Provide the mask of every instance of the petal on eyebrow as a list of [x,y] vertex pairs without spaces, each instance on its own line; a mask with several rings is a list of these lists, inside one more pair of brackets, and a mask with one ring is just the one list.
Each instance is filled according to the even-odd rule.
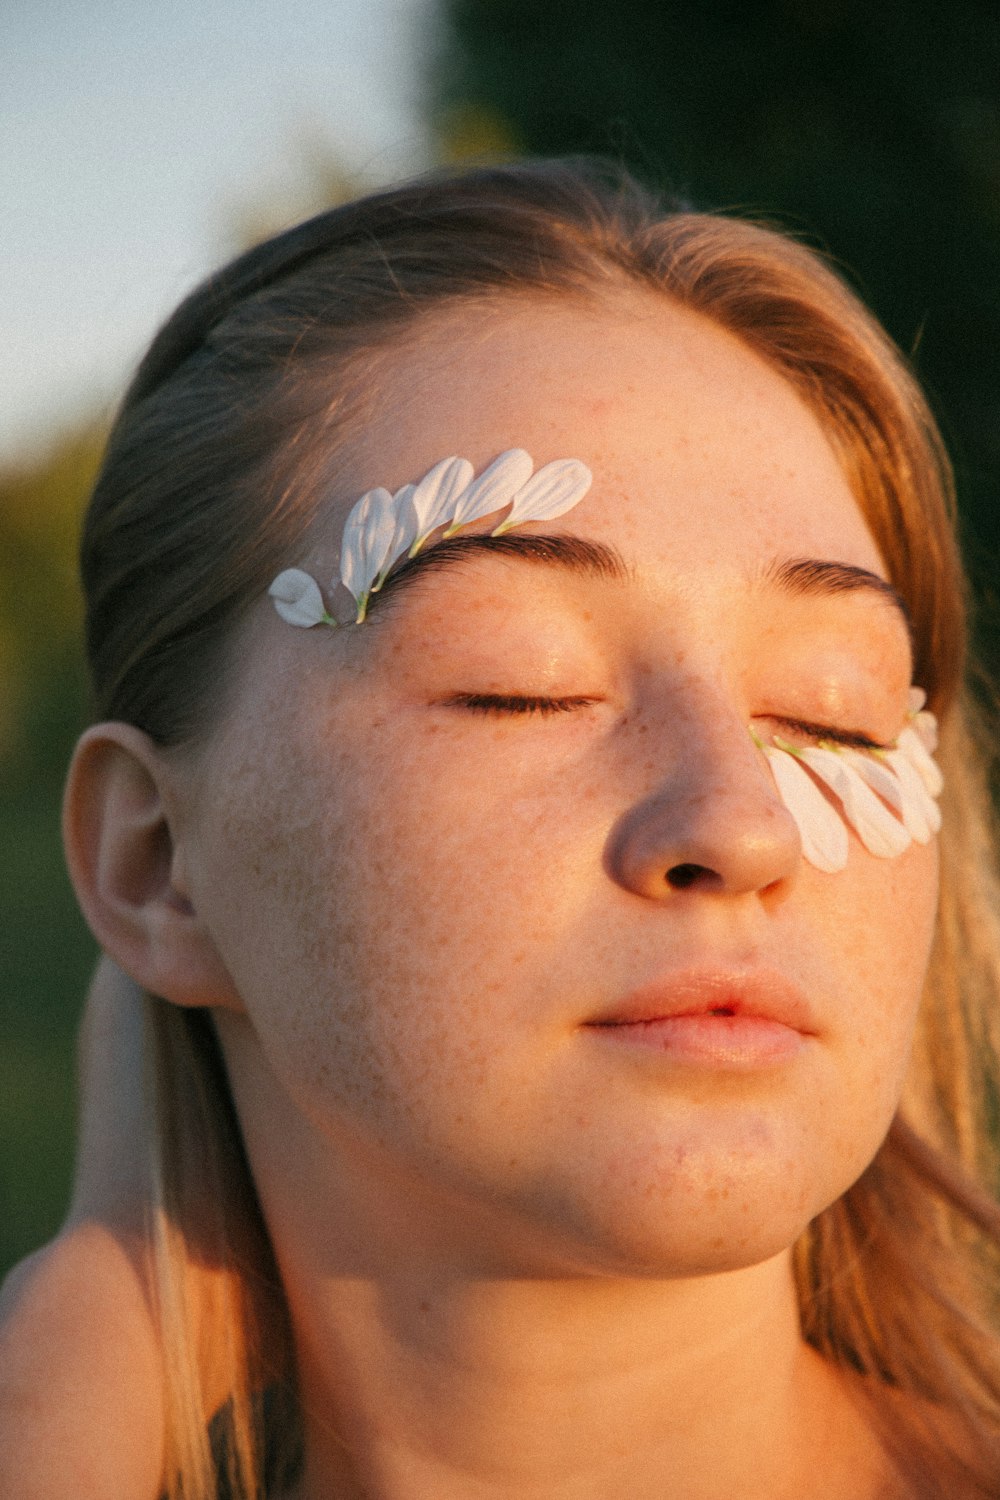
[[379,591],[393,565],[401,556],[406,555],[417,535],[419,522],[413,500],[416,488],[414,484],[403,484],[392,497],[392,506],[395,516],[395,526],[387,552],[372,587],[372,592]]
[[461,527],[465,526],[508,505],[531,476],[534,462],[528,453],[520,449],[512,449],[503,453],[488,466],[458,499],[452,520],[443,535],[448,539]]
[[306,629],[329,620],[319,587],[313,578],[302,570],[293,568],[282,571],[273,581],[268,591],[278,615],[287,623]]
[[340,571],[341,581],[359,602],[367,594],[389,555],[396,526],[396,517],[392,494],[382,486],[365,493],[352,508],[346,520],[342,542]]
[[413,496],[413,504],[417,519],[417,530],[408,555],[415,556],[428,536],[438,527],[451,519],[455,501],[462,492],[467,489],[474,477],[474,468],[469,460],[454,456],[440,461],[416,484]]
[[494,536],[502,535],[511,528],[529,521],[542,521],[556,518],[575,506],[589,490],[593,480],[592,472],[582,461],[570,459],[552,461],[537,471],[516,493],[509,513],[493,532]]

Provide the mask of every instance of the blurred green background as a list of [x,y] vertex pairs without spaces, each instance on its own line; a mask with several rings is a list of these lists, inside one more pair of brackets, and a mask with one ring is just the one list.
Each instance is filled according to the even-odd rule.
[[[754,0],[693,4],[636,0],[438,0],[429,63],[416,81],[439,159],[596,150],[621,158],[647,180],[705,206],[763,215],[827,250],[913,358],[942,423],[957,465],[964,540],[977,595],[979,652],[994,675],[1000,663],[994,608],[1000,447],[1000,9],[995,0],[953,0],[949,6],[888,0]],[[49,450],[0,474],[0,1082],[0,1272],[55,1228],[65,1205],[71,1158],[73,1033],[94,950],[72,902],[58,847],[58,808],[64,765],[85,713],[74,558],[79,515],[100,454],[101,423],[66,424]],[[330,141],[328,171],[319,173],[315,207],[346,192],[337,141]],[[269,220],[269,205],[249,203],[242,228]]]

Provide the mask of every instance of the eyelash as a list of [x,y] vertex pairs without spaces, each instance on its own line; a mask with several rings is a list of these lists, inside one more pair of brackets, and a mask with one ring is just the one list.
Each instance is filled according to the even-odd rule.
[[448,700],[449,705],[487,714],[549,715],[566,712],[595,703],[597,699],[585,696],[556,697],[513,695],[475,694],[458,694]]
[[[598,702],[596,698],[582,696],[554,697],[519,695],[479,694],[458,694],[448,700],[449,705],[484,714],[536,715],[545,716],[568,712]],[[797,719],[780,718],[779,722],[786,728],[816,742],[824,740],[862,750],[884,749],[888,747],[862,733],[842,730]]]
[[852,748],[863,750],[878,750],[892,748],[860,732],[843,730],[796,719],[781,718],[777,720],[786,728],[799,733],[813,741],[826,741]]

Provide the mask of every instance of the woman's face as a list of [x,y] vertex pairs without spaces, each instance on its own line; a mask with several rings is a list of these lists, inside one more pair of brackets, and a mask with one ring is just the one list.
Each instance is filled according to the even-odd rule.
[[[525,447],[537,463],[578,457],[594,471],[591,492],[561,519],[525,529],[615,548],[621,568],[479,554],[389,589],[362,626],[304,631],[284,625],[264,598],[246,629],[232,700],[184,795],[176,867],[240,994],[259,1061],[254,1086],[234,1080],[253,1146],[255,1098],[276,1090],[329,1154],[331,1174],[380,1160],[417,1204],[448,1204],[451,1225],[489,1223],[492,1237],[552,1263],[666,1275],[745,1265],[780,1251],[861,1173],[885,1134],[902,1084],[937,899],[935,850],[916,846],[892,861],[870,856],[853,836],[846,870],[822,874],[801,859],[798,834],[751,734],[809,740],[812,725],[885,743],[904,725],[911,669],[907,631],[896,605],[875,587],[836,588],[829,564],[886,572],[821,428],[791,388],[729,334],[655,296],[635,291],[599,307],[535,299],[451,312],[382,364],[380,414],[357,439],[305,566],[323,581],[336,574],[343,518],[354,497],[378,483],[394,489],[455,452],[480,469],[507,447]],[[790,585],[781,565],[808,559],[821,563]]]

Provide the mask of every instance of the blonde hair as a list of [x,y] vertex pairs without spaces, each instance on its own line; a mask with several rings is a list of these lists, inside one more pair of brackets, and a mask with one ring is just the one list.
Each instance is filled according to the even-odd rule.
[[[914,626],[915,674],[941,721],[945,783],[941,912],[906,1100],[888,1139],[861,1180],[808,1228],[795,1254],[804,1335],[851,1378],[872,1407],[913,1494],[992,1495],[1000,1486],[1000,1363],[984,1277],[1000,1244],[1000,1216],[977,1181],[995,1181],[987,1124],[999,1096],[993,1018],[1000,987],[1000,913],[983,751],[963,686],[966,620],[949,466],[926,403],[898,352],[838,276],[808,249],[762,225],[657,204],[629,178],[588,162],[531,162],[430,178],[330,211],[247,253],[194,292],[157,337],[126,398],[88,514],[82,549],[96,713],[133,722],[164,745],[206,736],[234,625],[290,556],[331,489],[339,451],[366,405],[377,400],[370,357],[444,306],[523,294],[594,299],[625,282],[668,296],[736,334],[799,390],[831,439]],[[232,1495],[259,1497],[274,1480],[267,1462],[294,1466],[294,1373],[284,1305],[210,1020],[151,998],[148,1011],[150,1081],[159,1121],[150,1134],[149,1218],[168,1381],[168,1476],[172,1500],[211,1496],[224,1469]],[[291,1392],[282,1422],[269,1424],[260,1406],[264,1392]],[[225,1453],[211,1452],[209,1418],[222,1409]],[[264,1453],[267,1426],[280,1428],[285,1440]]]

